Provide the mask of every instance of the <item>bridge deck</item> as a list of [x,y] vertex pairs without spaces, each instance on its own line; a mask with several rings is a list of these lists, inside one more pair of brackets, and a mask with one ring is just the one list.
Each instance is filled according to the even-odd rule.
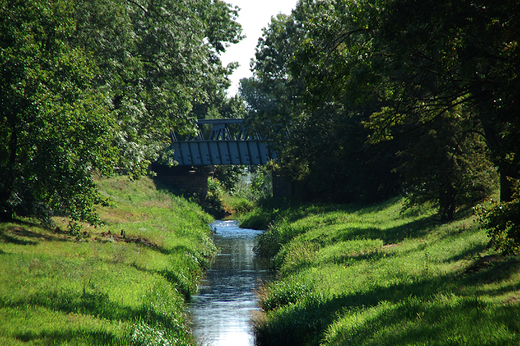
[[186,140],[178,141],[176,135],[172,133],[172,147],[174,150],[174,159],[180,166],[187,165],[193,166],[210,165],[261,165],[265,164],[270,160],[276,158],[276,153],[270,150],[267,141],[249,133],[248,129],[242,126],[237,132],[233,133],[230,129],[228,125],[243,123],[243,119],[217,119],[213,120],[199,120],[199,130],[202,124],[209,124],[212,126],[209,140],[204,140],[201,130],[197,136],[191,137]]
[[273,156],[267,147],[267,143],[259,141],[239,141],[235,140],[217,141],[199,140],[201,141],[193,141],[173,143],[174,153],[174,160],[181,165],[262,165],[267,163]]

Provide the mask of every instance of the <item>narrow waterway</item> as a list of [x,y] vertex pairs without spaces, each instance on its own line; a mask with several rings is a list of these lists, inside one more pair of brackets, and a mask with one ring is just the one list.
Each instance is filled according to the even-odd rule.
[[251,323],[251,318],[254,311],[259,310],[257,297],[255,291],[263,281],[270,280],[272,274],[267,269],[266,265],[256,258],[253,252],[253,248],[256,244],[256,237],[262,231],[238,228],[238,221],[230,220],[228,221],[217,221],[211,225],[214,235],[214,241],[219,251],[211,268],[207,272],[206,276],[200,287],[200,292],[194,297],[190,308],[194,325],[194,334],[199,344],[206,346],[225,345],[238,345],[243,346],[254,345],[254,336]]

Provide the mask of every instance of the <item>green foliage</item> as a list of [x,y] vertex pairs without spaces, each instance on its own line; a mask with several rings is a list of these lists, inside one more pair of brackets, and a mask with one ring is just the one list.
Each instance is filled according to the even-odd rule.
[[246,174],[246,170],[244,166],[236,165],[219,165],[215,167],[214,177],[222,184],[226,191],[230,194],[235,194],[236,190],[241,178]]
[[[518,140],[510,136],[510,131],[519,127],[515,110],[510,108],[518,92],[518,67],[515,62],[518,58],[518,49],[500,48],[514,44],[520,37],[516,20],[518,4],[505,1],[494,2],[484,1],[453,1],[447,0],[440,3],[432,1],[416,2],[389,2],[377,17],[371,36],[376,44],[372,48],[376,53],[371,60],[381,68],[377,73],[387,77],[381,80],[390,91],[383,94],[384,89],[378,93],[388,102],[388,106],[380,112],[374,113],[367,124],[374,132],[371,139],[378,140],[394,138],[413,129],[422,128],[430,129],[452,117],[454,110],[463,109],[460,120],[465,130],[483,134],[492,159],[502,175],[518,169],[518,163],[511,161],[511,155]],[[461,136],[456,132],[447,137],[457,141]],[[364,85],[364,76],[357,81]],[[370,70],[366,74],[373,75],[376,70]],[[508,85],[508,90],[504,90],[503,85]]]
[[[391,171],[399,164],[394,155],[399,148],[392,143],[369,147],[364,143],[368,134],[361,122],[377,109],[379,102],[358,106],[352,102],[348,103],[333,99],[331,91],[325,92],[308,81],[307,74],[319,79],[320,86],[326,82],[331,71],[325,62],[306,64],[307,57],[300,50],[313,39],[320,40],[324,38],[320,32],[315,38],[311,29],[326,15],[336,15],[325,2],[313,3],[300,1],[290,17],[281,15],[273,19],[259,43],[254,64],[254,78],[241,81],[241,93],[250,106],[249,123],[259,132],[273,140],[273,145],[279,152],[281,171],[293,181],[298,181],[298,197],[309,201],[371,202],[395,195],[398,191],[397,175]],[[335,90],[343,88],[337,81],[333,81]],[[312,49],[311,57],[319,54],[320,49]],[[338,8],[346,8],[342,3]]]
[[305,32],[284,14],[279,14],[272,18],[268,27],[263,29],[263,37],[259,38],[254,61],[252,62],[253,66],[254,78],[242,79],[240,85],[240,94],[248,104],[248,125],[252,127],[262,136],[273,139],[272,145],[279,150],[283,149],[282,142],[287,139],[287,130],[293,127],[292,123],[299,109],[296,97],[302,86],[288,73],[288,63],[301,38]]
[[488,234],[491,239],[491,245],[496,249],[501,251],[506,255],[514,255],[519,253],[520,249],[520,184],[517,179],[514,183],[514,191],[513,200],[509,202],[499,202],[495,203],[490,207],[479,205],[477,209],[480,219],[483,224],[488,230]]
[[[272,193],[272,185],[270,173],[264,168],[258,168],[235,166],[217,166],[215,178],[208,180],[208,197],[203,202],[204,206],[208,203],[217,206],[228,215],[232,214],[238,216],[254,209],[256,205],[263,200],[271,197]],[[220,218],[226,216],[222,213],[218,214],[211,214]],[[224,178],[224,184],[219,180]]]
[[[422,1],[312,1],[300,0],[290,16],[279,16],[273,19],[258,44],[253,78],[243,81],[241,91],[250,108],[249,122],[272,138],[280,149],[281,167],[293,181],[297,181],[301,197],[314,201],[373,202],[395,196],[402,188],[412,204],[435,201],[442,219],[450,220],[456,209],[486,197],[494,188],[493,164],[502,176],[518,177],[518,138],[511,134],[518,130],[518,109],[514,105],[518,95],[518,40],[520,36],[517,21],[518,4],[505,1]],[[503,189],[507,199],[512,194]]]
[[261,308],[267,311],[273,310],[282,306],[293,304],[305,297],[312,288],[313,284],[308,282],[304,283],[296,279],[289,279],[289,280],[270,283],[264,288],[270,293],[261,300]]
[[434,222],[435,209],[426,209],[419,213],[401,214],[403,199],[394,199],[382,204],[365,207],[329,205],[296,207],[278,212],[283,218],[266,232],[278,244],[275,252],[271,242],[261,242],[259,252],[274,252],[279,275],[276,281],[266,284],[260,292],[260,302],[265,314],[256,320],[255,329],[258,345],[284,345],[292,343],[302,345],[407,345],[416,344],[427,345],[450,344],[479,345],[483,344],[512,345],[518,343],[519,323],[510,316],[518,316],[520,312],[516,289],[520,279],[520,266],[517,258],[500,257],[488,249],[485,230],[481,229],[473,217],[442,225]]
[[214,218],[219,219],[223,218],[226,214],[223,202],[224,189],[219,180],[212,178],[208,178],[207,182],[208,188],[206,198],[202,199],[196,196],[194,200],[202,207],[204,211],[213,216]]
[[93,83],[98,71],[84,50],[70,43],[75,27],[73,7],[69,2],[32,1],[28,3],[11,2],[2,6],[0,12],[0,34],[2,77],[0,85],[2,97],[0,123],[0,215],[9,218],[14,214],[35,216],[48,223],[53,210],[64,211],[74,220],[97,222],[93,209],[94,205],[101,202],[92,178],[93,172],[110,173],[115,162],[117,152],[113,144],[113,131],[117,127],[115,121],[109,114],[106,94],[94,88]]
[[[76,34],[77,43],[90,51],[97,64],[103,70],[96,80],[100,88],[110,90],[110,99],[113,111],[121,128],[116,141],[121,150],[120,161],[123,168],[129,167],[141,174],[159,155],[169,143],[169,132],[186,133],[193,132],[194,128],[192,110],[194,105],[198,105],[211,101],[229,85],[227,78],[232,73],[232,67],[223,67],[219,57],[228,43],[236,43],[240,38],[241,27],[236,21],[237,10],[221,1],[206,2],[198,0],[187,3],[166,0],[137,2],[133,1],[99,0],[79,3],[76,12],[78,27]],[[160,159],[167,160],[167,152]]]
[[258,244],[254,250],[256,255],[268,258],[273,258],[281,248],[279,228],[270,223],[266,220],[269,215],[265,215],[267,213],[259,214],[256,210],[248,214],[246,220],[240,223],[241,227],[246,227],[256,229],[265,229],[266,231],[257,237]]
[[0,129],[0,213],[3,220],[16,215],[36,216],[48,222],[53,213],[66,213],[75,221],[98,222],[93,206],[102,202],[93,180],[93,174],[110,175],[116,166],[118,171],[127,172],[135,178],[144,175],[150,163],[160,156],[166,161],[172,157],[167,151],[170,131],[189,132],[194,128],[192,106],[206,102],[216,95],[222,95],[229,84],[227,78],[235,66],[223,67],[219,57],[228,43],[239,42],[241,27],[236,21],[237,9],[219,0],[210,2],[198,0],[187,3],[171,1],[122,1],[106,0],[84,1],[2,1],[0,13],[0,63],[2,67]]
[[410,207],[431,202],[439,207],[439,213],[441,220],[446,221],[453,220],[457,207],[468,205],[474,205],[491,195],[497,188],[498,177],[495,169],[489,160],[489,153],[481,136],[460,128],[458,117],[435,123],[427,132],[419,132],[414,138],[413,145],[400,153],[403,165],[398,169],[404,179],[403,188],[407,201],[406,207]]
[[256,201],[269,198],[272,196],[272,177],[270,172],[264,169],[258,168],[251,173],[248,194],[249,192],[249,199]]
[[251,200],[244,197],[236,196],[230,196],[229,194],[225,194],[223,198],[223,203],[236,214],[241,215],[254,209],[256,205],[256,202]]

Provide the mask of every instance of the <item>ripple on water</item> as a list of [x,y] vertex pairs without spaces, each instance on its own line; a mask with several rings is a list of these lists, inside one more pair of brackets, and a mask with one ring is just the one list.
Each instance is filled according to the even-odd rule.
[[193,332],[199,343],[203,345],[238,345],[242,346],[254,345],[254,337],[251,324],[251,315],[253,311],[258,310],[258,300],[255,292],[261,282],[269,280],[272,274],[254,257],[253,248],[256,244],[256,237],[262,231],[238,228],[238,222],[234,220],[219,220],[210,225],[214,235],[214,241],[219,251],[211,268],[207,271],[206,276],[199,288],[200,292],[192,298],[191,309],[194,326]]

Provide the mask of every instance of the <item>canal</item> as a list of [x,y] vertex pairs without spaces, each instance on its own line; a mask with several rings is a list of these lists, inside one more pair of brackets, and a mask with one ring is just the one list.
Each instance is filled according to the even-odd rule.
[[255,293],[261,283],[270,280],[273,274],[267,269],[266,263],[256,258],[252,249],[256,244],[256,237],[262,232],[257,230],[238,228],[238,221],[232,220],[216,221],[210,226],[214,232],[214,242],[219,251],[211,268],[207,272],[205,278],[199,287],[200,292],[192,298],[191,309],[194,326],[193,332],[199,344],[206,346],[227,345],[254,345],[254,336],[251,321],[252,315],[255,310],[259,310],[257,297]]

